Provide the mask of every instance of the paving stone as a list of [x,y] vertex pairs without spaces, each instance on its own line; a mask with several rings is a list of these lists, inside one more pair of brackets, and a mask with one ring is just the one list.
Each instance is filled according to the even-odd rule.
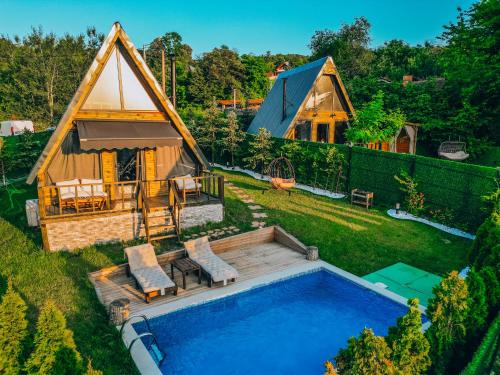
[[208,234],[205,232],[200,232],[199,234],[200,236],[204,236]]
[[268,216],[266,215],[268,214],[264,213],[253,212],[252,215],[255,218],[265,218]]
[[238,228],[235,226],[231,226],[230,225],[229,229],[233,230]]
[[234,230],[233,228],[233,233],[237,233],[241,231],[240,230],[239,228],[235,228]]
[[243,199],[242,202],[247,204],[254,203],[254,200],[252,199]]
[[207,233],[209,234],[213,234],[214,232],[214,230],[208,230]]
[[247,207],[251,210],[259,210],[263,208],[259,205],[251,205]]
[[255,228],[259,227],[260,223],[261,222],[256,221],[252,221],[251,225],[254,229]]

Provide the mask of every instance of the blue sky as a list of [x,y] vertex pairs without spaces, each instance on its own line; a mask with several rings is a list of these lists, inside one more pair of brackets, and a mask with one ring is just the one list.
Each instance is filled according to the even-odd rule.
[[390,39],[402,39],[413,45],[434,40],[442,31],[442,26],[456,20],[457,6],[467,8],[475,1],[469,0],[421,0],[417,1],[395,0],[378,0],[324,1],[308,0],[264,1],[150,1],[132,0],[110,1],[100,0],[70,1],[0,0],[0,35],[24,35],[30,31],[31,26],[42,26],[44,30],[54,32],[59,35],[66,33],[76,34],[84,31],[88,25],[96,26],[99,31],[107,34],[114,20],[120,22],[137,47],[168,31],[176,31],[181,34],[185,42],[192,46],[196,56],[224,43],[242,53],[264,53],[269,50],[273,53],[309,53],[307,46],[314,31],[324,29],[338,29],[342,23],[351,23],[355,17],[366,16],[372,25],[372,46],[377,46]]

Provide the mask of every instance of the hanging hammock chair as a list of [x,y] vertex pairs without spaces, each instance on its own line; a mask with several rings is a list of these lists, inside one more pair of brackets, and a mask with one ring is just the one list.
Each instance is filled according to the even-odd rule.
[[295,176],[294,169],[291,163],[287,158],[283,157],[279,157],[270,162],[268,167],[267,172],[271,179],[271,184],[274,189],[281,190],[288,190],[292,189],[295,185]]
[[466,143],[459,141],[444,141],[439,145],[438,153],[439,157],[450,160],[457,161],[462,161],[468,158],[469,154],[466,151]]

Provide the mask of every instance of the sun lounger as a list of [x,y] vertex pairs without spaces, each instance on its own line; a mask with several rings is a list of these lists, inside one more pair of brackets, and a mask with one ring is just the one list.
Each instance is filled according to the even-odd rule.
[[238,271],[212,252],[207,236],[197,239],[188,241],[184,243],[185,248],[188,254],[190,259],[199,264],[202,269],[208,276],[208,284],[210,288],[213,282],[223,282],[225,286],[228,280],[234,281],[239,276]]
[[166,274],[158,263],[153,247],[150,243],[126,248],[124,249],[128,259],[128,268],[127,270],[134,278],[138,287],[140,287],[145,296],[145,300],[148,304],[152,297],[165,294],[172,291],[175,296],[177,293],[177,287],[173,281]]

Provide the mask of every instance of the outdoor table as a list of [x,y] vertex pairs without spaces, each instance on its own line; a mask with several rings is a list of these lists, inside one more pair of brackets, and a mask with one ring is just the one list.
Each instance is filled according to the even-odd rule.
[[189,272],[194,271],[198,271],[198,284],[201,284],[201,268],[199,265],[188,258],[183,258],[175,260],[171,263],[171,277],[174,281],[174,267],[182,273],[183,281],[183,289],[186,289],[186,276]]

